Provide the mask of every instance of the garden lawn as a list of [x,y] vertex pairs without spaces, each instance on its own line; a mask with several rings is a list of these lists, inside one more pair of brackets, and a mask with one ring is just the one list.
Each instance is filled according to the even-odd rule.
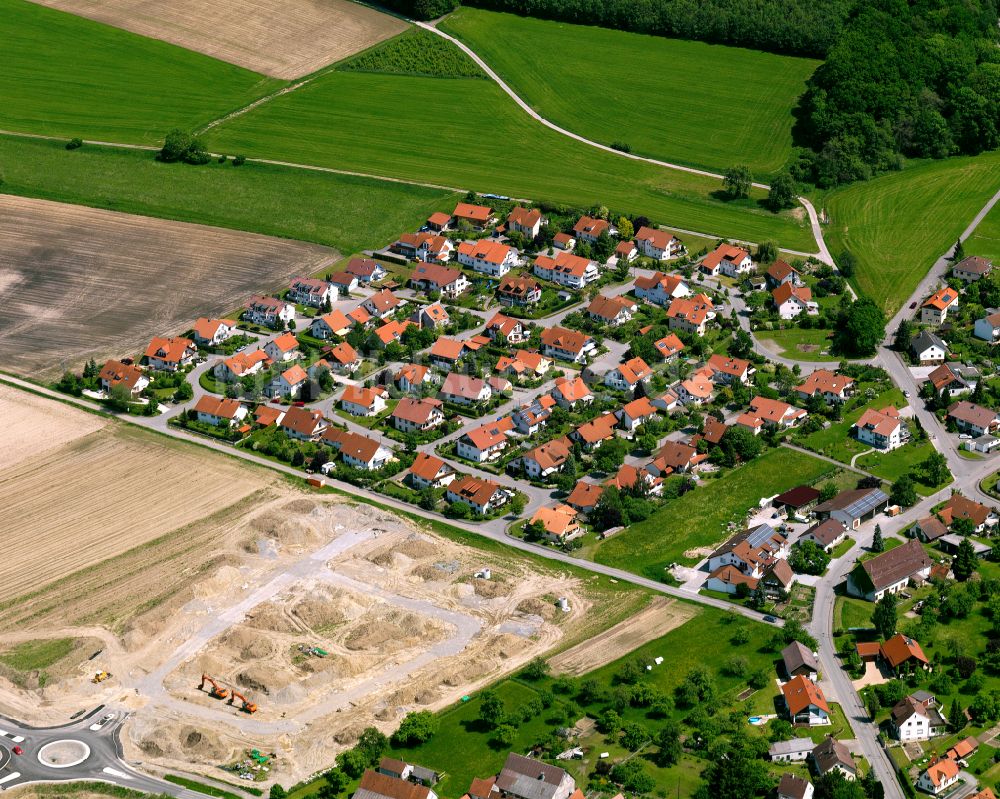
[[758,331],[754,334],[771,349],[775,350],[780,356],[801,361],[839,361],[840,357],[829,354],[831,342],[832,331],[825,329],[815,329],[789,328],[784,330]]
[[270,165],[248,163],[240,167],[213,163],[203,166],[158,163],[149,152],[91,146],[67,152],[60,143],[0,136],[0,156],[5,178],[2,190],[6,193],[305,240],[330,245],[344,254],[384,246],[405,230],[416,229],[433,210],[451,210],[459,195],[446,191],[379,180]]
[[849,436],[850,429],[868,407],[882,409],[891,404],[898,408],[906,405],[907,401],[899,389],[894,388],[884,391],[866,404],[858,407],[843,415],[841,421],[832,423],[827,428],[805,435],[797,436],[795,443],[813,451],[848,464],[853,456],[871,448]]
[[792,110],[819,61],[724,46],[565,23],[462,7],[446,18],[440,27],[472,47],[534,110],[559,125],[605,145],[626,142],[634,153],[720,172],[735,164],[746,163],[761,177],[781,169],[791,153]]
[[21,0],[0,0],[0,38],[3,42],[4,67],[0,75],[0,129],[135,143],[158,143],[170,129],[178,127],[190,130],[236,109],[285,84],[279,81],[177,46]]
[[1000,202],[983,219],[973,233],[964,243],[964,248],[967,255],[979,255],[991,259],[995,265],[1000,265]]
[[753,241],[774,240],[784,247],[811,252],[817,248],[807,227],[790,211],[777,216],[757,205],[765,192],[754,190],[752,199],[728,202],[718,197],[722,184],[713,178],[658,167],[592,148],[548,129],[519,109],[495,83],[473,78],[443,78],[357,72],[330,71],[298,90],[282,95],[213,129],[207,138],[210,148],[258,157],[351,170],[465,189],[568,204],[588,208],[597,203],[621,212],[647,215],[658,223]]
[[838,470],[830,464],[798,451],[780,447],[768,452],[748,464],[729,471],[720,478],[708,480],[694,490],[665,505],[644,521],[635,524],[601,543],[594,553],[594,561],[624,569],[649,578],[662,580],[665,575],[664,569],[673,562],[692,564],[702,559],[695,554],[686,555],[690,550],[713,547],[727,537],[727,523],[741,525],[747,510],[756,506],[761,498],[772,496],[800,484],[809,484]]
[[871,618],[874,605],[860,599],[844,596],[838,596],[836,600],[836,609],[834,617],[835,622],[845,630],[858,627],[867,628],[871,626]]
[[[855,465],[859,468],[891,482],[895,482],[902,475],[915,470],[917,466],[929,457],[936,450],[928,440],[917,444],[908,444],[889,453],[872,453],[865,455],[858,459]],[[929,496],[948,483],[937,486],[931,486],[919,481],[915,481],[917,492],[924,496]]]
[[[1000,152],[990,152],[978,156],[951,158],[939,161],[913,162],[900,172],[887,174],[867,182],[860,182],[829,192],[823,202],[831,218],[824,237],[835,258],[846,248],[857,258],[857,271],[853,281],[859,290],[874,300],[891,316],[911,294],[932,265],[956,240],[997,189],[997,175],[1000,170]],[[997,230],[992,221],[985,231]]]

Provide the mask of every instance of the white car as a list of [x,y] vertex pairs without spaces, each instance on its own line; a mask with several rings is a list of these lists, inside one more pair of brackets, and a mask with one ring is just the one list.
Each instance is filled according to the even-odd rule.
[[110,721],[114,719],[116,715],[115,713],[109,713],[104,715],[100,720],[89,726],[90,731],[95,731],[99,730],[104,726]]
[[972,436],[964,433],[959,435],[959,439],[964,440],[971,440]]
[[905,398],[909,398],[910,397],[910,393],[908,390],[904,390],[903,393],[903,394]]

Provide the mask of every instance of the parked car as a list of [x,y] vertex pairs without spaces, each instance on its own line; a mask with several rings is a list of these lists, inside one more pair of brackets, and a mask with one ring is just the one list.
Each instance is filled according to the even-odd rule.
[[915,301],[910,304],[910,309],[915,309],[917,305],[916,301]]
[[766,615],[763,617],[763,621],[770,623],[775,623],[777,622],[777,618],[771,615]]
[[14,754],[19,756],[24,754],[23,748],[19,746],[15,746],[11,749]]

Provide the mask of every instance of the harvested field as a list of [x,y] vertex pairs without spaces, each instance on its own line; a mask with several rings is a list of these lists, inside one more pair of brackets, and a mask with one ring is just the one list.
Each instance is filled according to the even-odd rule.
[[648,642],[661,637],[688,621],[700,612],[695,606],[682,603],[675,599],[659,597],[653,599],[645,609],[602,633],[569,649],[550,659],[549,664],[555,674],[579,676],[622,657]]
[[251,294],[280,287],[294,274],[317,272],[340,256],[330,248],[258,235],[25,198],[0,196],[0,276],[0,300],[7,310],[6,323],[0,331],[0,365],[33,378],[53,378],[91,358],[119,357],[143,350],[151,335],[182,333],[198,317],[229,313]]
[[4,422],[0,451],[0,472],[31,456],[37,456],[101,429],[107,423],[101,417],[0,384],[0,417]]
[[0,529],[4,529],[4,557],[0,567],[0,601],[7,600],[186,527],[236,504],[274,481],[264,472],[243,467],[227,458],[174,443],[119,424],[113,424],[0,470]]
[[214,2],[203,0],[179,0],[175,2],[151,4],[143,0],[35,0],[41,4],[170,43],[276,78],[291,79],[310,73],[332,62],[343,59],[405,30],[408,24],[394,17],[346,0],[252,0],[248,2]]

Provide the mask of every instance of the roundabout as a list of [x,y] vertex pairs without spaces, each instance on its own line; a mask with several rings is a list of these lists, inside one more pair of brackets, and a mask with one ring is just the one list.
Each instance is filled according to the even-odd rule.
[[86,761],[91,753],[90,747],[82,741],[70,739],[63,739],[50,742],[41,747],[37,754],[38,761],[44,766],[57,769],[70,768]]

